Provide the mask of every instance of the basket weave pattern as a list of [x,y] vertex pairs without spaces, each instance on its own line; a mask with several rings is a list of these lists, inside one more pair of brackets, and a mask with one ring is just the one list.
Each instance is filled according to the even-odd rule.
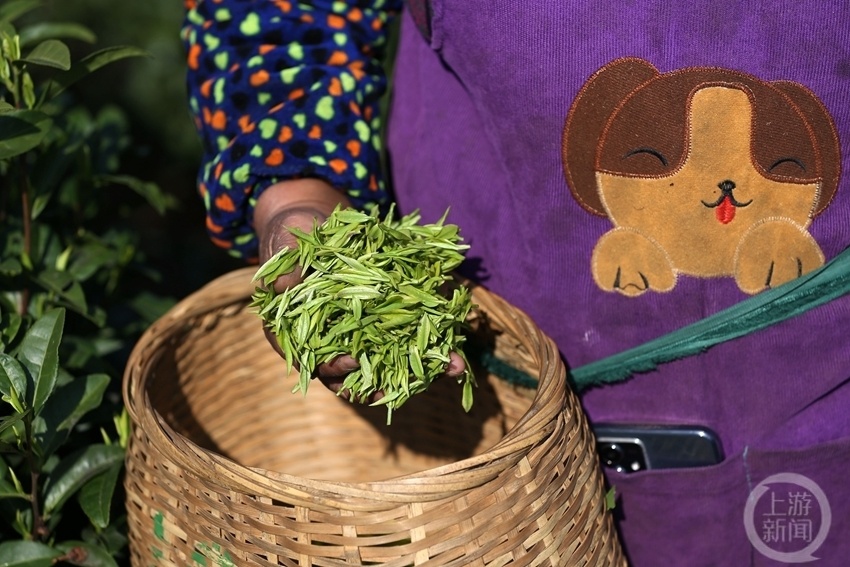
[[574,394],[566,387],[565,370],[554,345],[526,316],[483,288],[474,288],[473,297],[495,343],[496,355],[521,365],[540,381],[537,391],[523,390],[477,370],[474,408],[468,415],[460,409],[460,388],[451,380],[438,381],[394,413],[392,426],[385,426],[385,410],[348,403],[316,384],[306,396],[289,393],[296,376],[286,376],[282,361],[264,339],[259,318],[247,309],[253,271],[246,268],[221,277],[181,302],[149,329],[136,345],[124,377],[124,396],[135,425],[128,451],[126,485],[131,557],[134,567],[207,565],[318,566],[365,565],[405,566],[626,565],[611,519],[604,509],[604,485],[587,423]]

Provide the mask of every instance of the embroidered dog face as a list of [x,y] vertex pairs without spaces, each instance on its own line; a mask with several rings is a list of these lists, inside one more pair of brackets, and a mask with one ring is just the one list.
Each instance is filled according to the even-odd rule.
[[670,291],[680,274],[701,277],[735,277],[740,288],[750,294],[787,281],[822,265],[825,257],[807,229],[813,218],[827,207],[838,186],[840,161],[838,141],[832,119],[819,99],[802,85],[785,81],[767,82],[733,70],[713,68],[690,68],[662,74],[644,60],[629,58],[612,62],[593,75],[579,93],[566,120],[563,139],[563,158],[568,185],[577,201],[589,212],[608,217],[614,228],[600,238],[592,254],[592,273],[600,288],[636,296],[648,290]]

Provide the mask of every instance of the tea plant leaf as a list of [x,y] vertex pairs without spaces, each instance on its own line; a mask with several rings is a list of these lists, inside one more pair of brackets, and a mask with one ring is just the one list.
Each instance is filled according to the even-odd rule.
[[97,545],[81,541],[66,541],[55,546],[66,555],[71,555],[75,560],[71,561],[69,557],[66,561],[72,565],[83,567],[118,567],[117,563],[107,550]]
[[8,112],[0,113],[0,160],[8,159],[24,153],[39,145],[47,134],[52,124],[51,118],[44,113],[34,110],[17,110]]
[[83,289],[79,282],[74,279],[71,273],[57,270],[51,268],[39,273],[36,279],[38,283],[54,293],[65,301],[68,307],[79,314],[88,315],[88,308]]
[[91,30],[84,26],[73,22],[41,22],[26,27],[20,30],[20,42],[22,46],[26,46],[49,39],[72,39],[82,41],[88,43],[94,43],[96,40],[96,35]]
[[114,46],[99,50],[88,55],[73,65],[69,71],[54,79],[54,84],[50,89],[49,94],[51,98],[56,96],[86,76],[111,63],[127,58],[149,56],[147,52],[139,48],[128,46]]
[[0,353],[0,392],[5,396],[10,396],[13,387],[19,400],[24,400],[27,396],[27,376],[24,367],[13,357],[5,353]]
[[105,391],[110,381],[110,377],[105,374],[94,374],[74,379],[67,383],[57,387],[52,396],[48,399],[34,425],[39,432],[39,436],[45,455],[51,455],[65,439],[70,431],[79,421],[86,414],[100,405]]
[[8,541],[10,542],[0,543],[0,567],[52,567],[54,559],[63,553],[49,546],[42,543],[31,541]]
[[33,392],[31,403],[34,412],[37,416],[54,389],[58,372],[58,349],[64,327],[65,309],[54,309],[47,312],[37,320],[25,335],[20,346],[18,358],[27,370],[33,385]]
[[112,499],[123,464],[119,463],[92,478],[80,489],[78,500],[82,509],[96,527],[103,529],[109,524]]
[[26,63],[60,69],[67,72],[71,67],[71,57],[69,48],[61,41],[57,39],[48,39],[35,46],[26,56],[21,58],[19,61]]
[[98,186],[102,186],[106,184],[112,184],[124,186],[132,190],[143,198],[161,215],[177,207],[177,199],[172,195],[163,191],[156,183],[144,181],[135,177],[127,175],[100,175],[95,177],[95,182]]
[[42,3],[38,0],[10,0],[1,5],[0,6],[0,22],[10,22],[15,20],[19,17],[36,8]]
[[115,445],[94,444],[90,445],[62,460],[50,474],[48,481],[45,487],[45,514],[49,515],[53,511],[61,508],[65,501],[72,496],[91,479],[112,467],[123,462],[124,456],[124,449]]
[[23,419],[26,414],[17,413],[13,415],[6,417],[0,419],[0,434],[1,434],[11,427],[23,420]]

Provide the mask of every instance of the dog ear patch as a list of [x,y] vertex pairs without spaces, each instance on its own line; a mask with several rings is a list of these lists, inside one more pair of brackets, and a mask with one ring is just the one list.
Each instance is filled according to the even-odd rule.
[[607,216],[596,188],[596,156],[598,144],[608,120],[615,110],[630,93],[647,81],[659,75],[658,70],[647,61],[633,56],[612,61],[593,74],[578,93],[568,113],[562,135],[562,161],[567,184],[578,203],[590,213],[601,216]]
[[814,138],[819,161],[817,165],[821,179],[821,189],[813,216],[820,214],[830,203],[837,190],[841,172],[841,166],[840,145],[836,127],[830,114],[820,99],[810,90],[799,83],[788,81],[776,81],[769,84],[780,90],[787,96],[802,115],[809,127]]

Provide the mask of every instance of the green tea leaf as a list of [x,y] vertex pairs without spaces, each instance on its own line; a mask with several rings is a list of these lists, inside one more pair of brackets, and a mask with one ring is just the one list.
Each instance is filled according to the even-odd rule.
[[5,396],[9,396],[13,387],[19,400],[26,400],[28,391],[27,384],[28,381],[25,369],[15,358],[5,353],[0,353],[0,392]]
[[57,39],[48,39],[38,44],[38,45],[24,57],[19,60],[31,64],[55,68],[65,71],[71,69],[71,57],[69,48],[61,41]]
[[11,541],[0,543],[0,567],[51,567],[55,558],[61,555],[61,552],[47,545],[38,542],[30,541]]
[[31,403],[34,412],[37,416],[54,389],[58,372],[58,349],[64,327],[65,309],[54,309],[47,312],[40,318],[34,324],[25,335],[19,350],[19,360],[27,370],[33,383],[33,392]]
[[42,3],[38,0],[9,0],[0,6],[0,22],[10,22],[15,20],[19,17],[36,8]]
[[471,381],[468,380],[463,383],[462,405],[463,409],[468,412],[472,408],[473,402],[473,385]]
[[17,413],[11,416],[0,418],[0,434],[1,434],[11,427],[23,420],[23,419],[26,414],[21,414]]
[[54,393],[45,404],[39,417],[44,425],[38,428],[44,432],[39,436],[46,456],[52,454],[64,440],[69,432],[79,421],[88,412],[100,406],[103,395],[110,382],[110,377],[105,374],[93,374],[81,378],[77,378],[61,386],[57,387]]
[[[296,361],[299,367],[299,380],[293,391],[306,392],[316,365],[346,353],[358,361],[361,367],[345,376],[341,391],[349,391],[351,401],[367,402],[375,392],[381,392],[383,396],[378,404],[386,406],[388,423],[393,412],[415,394],[423,392],[433,380],[444,373],[450,352],[459,351],[463,341],[462,327],[472,306],[471,295],[454,293],[449,301],[442,287],[453,278],[447,266],[458,265],[456,260],[467,247],[461,243],[455,226],[418,225],[419,215],[415,213],[394,220],[391,214],[381,219],[376,208],[367,213],[338,208],[321,224],[315,224],[309,233],[292,228],[298,248],[280,252],[258,268],[254,278],[267,286],[256,288],[251,305],[275,335],[287,361]],[[292,269],[296,262],[301,264],[304,281],[278,294],[267,285],[286,269]],[[465,402],[470,406],[474,380],[468,367],[460,382],[466,381]]]
[[49,39],[73,39],[82,41],[88,43],[93,43],[97,40],[94,32],[82,25],[71,22],[41,22],[26,27],[20,30],[20,42],[22,46],[26,46]]
[[119,463],[92,478],[82,487],[78,495],[78,500],[83,510],[95,526],[102,529],[109,525],[112,499],[123,464]]
[[616,507],[616,487],[612,486],[605,494],[605,510],[614,510]]
[[128,58],[148,56],[147,51],[131,46],[114,46],[97,51],[88,55],[76,63],[72,65],[71,69],[55,79],[54,84],[50,90],[50,96],[55,97],[69,87],[88,75],[111,63]]
[[63,459],[51,473],[45,487],[45,513],[49,514],[58,509],[92,478],[123,462],[124,456],[124,449],[115,445],[89,445],[83,449]]
[[39,145],[47,134],[52,124],[51,118],[44,113],[34,110],[17,110],[0,114],[0,159],[7,159],[23,154]]
[[172,195],[163,191],[156,183],[144,181],[135,177],[127,175],[100,175],[95,177],[95,181],[98,185],[111,184],[124,186],[132,190],[139,195],[161,215],[177,207],[177,199]]
[[84,567],[118,567],[117,563],[110,553],[105,549],[99,546],[83,541],[65,541],[55,547],[75,560],[65,559],[69,564]]

